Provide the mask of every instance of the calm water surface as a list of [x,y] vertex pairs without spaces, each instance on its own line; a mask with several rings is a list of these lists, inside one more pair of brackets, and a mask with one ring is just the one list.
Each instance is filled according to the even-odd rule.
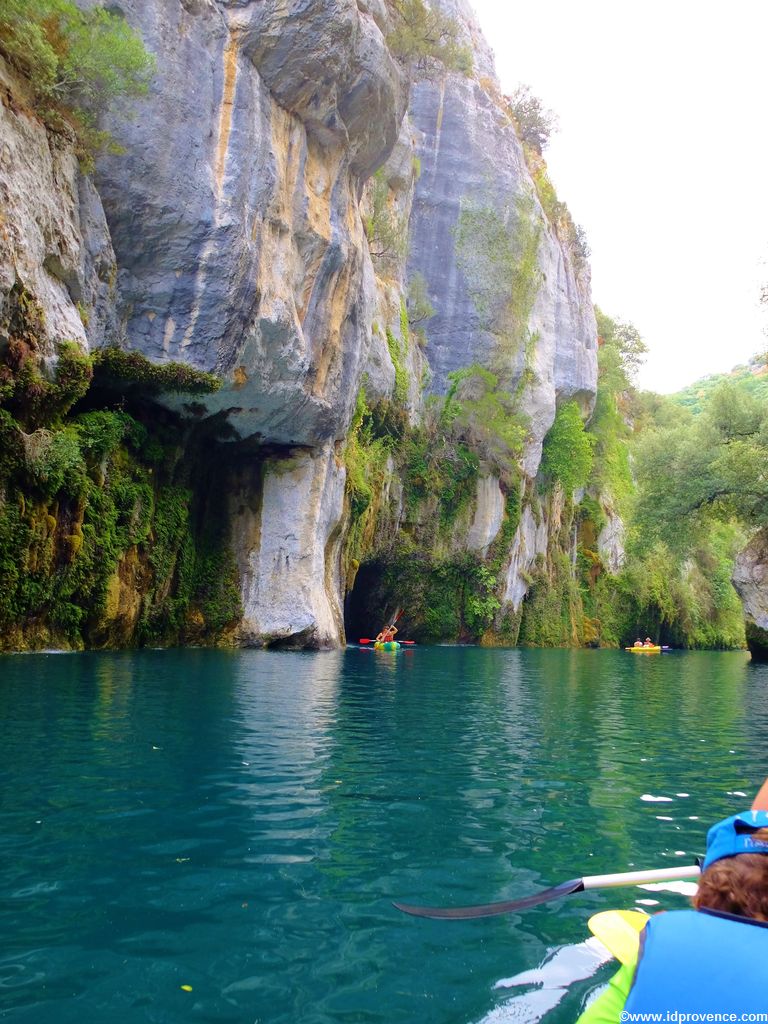
[[[352,649],[330,654],[186,651],[0,657],[0,1019],[27,1024],[170,1024],[199,1021],[244,1024],[494,1024],[538,1021],[573,1022],[589,992],[608,977],[612,968],[575,970],[590,913],[644,898],[679,907],[684,896],[633,890],[585,894],[510,917],[451,923],[406,918],[390,906],[392,898],[447,906],[509,898],[582,874],[679,863],[703,851],[707,824],[744,807],[768,770],[768,672],[738,653],[637,657],[617,652],[524,651],[438,648],[391,654]],[[496,985],[555,956],[545,989]],[[570,962],[559,982],[557,965]]]

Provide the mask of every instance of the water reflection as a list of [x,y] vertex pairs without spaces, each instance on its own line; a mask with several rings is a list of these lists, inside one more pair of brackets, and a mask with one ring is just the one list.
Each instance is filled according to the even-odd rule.
[[[0,1010],[22,1024],[80,1024],[257,1020],[278,1024],[338,1024],[349,1020],[436,1024],[539,1019],[548,1005],[546,1024],[570,1022],[602,974],[565,981],[560,966],[583,955],[588,915],[614,905],[672,906],[684,897],[667,892],[590,893],[512,917],[447,925],[405,918],[391,909],[391,898],[446,905],[507,898],[584,873],[654,866],[702,851],[707,823],[739,809],[768,772],[768,668],[751,666],[743,654],[689,654],[642,660],[614,652],[420,649],[392,654],[355,650],[326,654],[184,651],[0,659],[1,805],[0,927],[9,940],[0,958]],[[519,992],[496,987],[499,978],[527,977],[537,963],[551,982]]]

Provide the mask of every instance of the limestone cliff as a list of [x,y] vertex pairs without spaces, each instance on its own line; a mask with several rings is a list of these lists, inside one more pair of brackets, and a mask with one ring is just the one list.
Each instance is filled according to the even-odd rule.
[[746,640],[754,658],[763,661],[768,660],[768,604],[766,597],[768,590],[768,535],[765,530],[760,530],[752,538],[750,542],[736,558],[733,575],[733,584],[743,604],[746,622]]
[[[23,82],[3,80],[1,186],[4,205],[0,252],[0,295],[6,315],[21,294],[39,310],[41,366],[51,376],[58,342],[73,341],[90,352],[114,345],[159,363],[178,362],[219,376],[221,389],[191,396],[183,388],[154,388],[151,433],[168,421],[186,446],[206,445],[207,457],[227,463],[215,496],[185,458],[167,459],[161,484],[152,483],[152,444],[141,451],[134,475],[154,491],[154,515],[168,496],[162,488],[189,488],[198,519],[216,500],[237,570],[242,607],[233,621],[214,615],[220,635],[236,642],[330,646],[344,640],[343,600],[360,566],[388,558],[397,545],[423,545],[428,557],[471,557],[485,610],[513,615],[562,516],[542,511],[534,489],[544,439],[560,404],[573,399],[588,416],[596,386],[596,334],[587,266],[542,192],[542,165],[523,147],[494,75],[492,56],[464,0],[440,0],[474,53],[471,75],[445,71],[425,77],[391,52],[387,40],[397,13],[384,0],[125,0],[119,7],[158,61],[151,95],[132,110],[113,109],[107,125],[124,152],[100,158],[93,181],[79,173],[71,145],[47,132],[25,105]],[[519,419],[524,442],[508,477],[471,442],[454,496],[461,512],[451,518],[447,493],[433,493],[403,455],[451,387],[450,374],[474,364],[487,368],[499,383],[493,401]],[[209,636],[201,608],[210,606],[202,519],[198,533],[198,601],[185,574],[182,535],[166,568],[151,562],[151,543],[166,527],[154,519],[119,550],[97,621],[79,642],[130,642],[142,616],[153,623],[184,586],[187,604],[160,618],[175,624],[169,638]],[[350,480],[360,425],[374,423],[390,447],[379,451],[374,482]],[[78,530],[88,523],[87,501],[40,494],[40,523],[71,507]],[[376,215],[405,230],[408,244],[377,252]],[[154,595],[118,630],[103,620],[124,618],[126,587],[147,588]],[[424,280],[433,315],[416,317],[410,305],[417,278]],[[130,412],[141,420],[147,404],[133,384],[125,390]],[[111,393],[93,391],[75,410],[91,411]],[[110,468],[85,462],[93,486]]]

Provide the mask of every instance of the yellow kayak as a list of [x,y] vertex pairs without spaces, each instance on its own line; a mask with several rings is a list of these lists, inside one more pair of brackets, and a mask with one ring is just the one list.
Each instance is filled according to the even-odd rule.
[[632,653],[661,653],[663,647],[659,646],[642,646],[640,647],[627,647],[625,650]]

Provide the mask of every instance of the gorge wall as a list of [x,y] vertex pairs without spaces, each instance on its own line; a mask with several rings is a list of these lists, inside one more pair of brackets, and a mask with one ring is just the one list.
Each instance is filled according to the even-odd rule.
[[[0,615],[4,647],[190,641],[325,647],[344,642],[344,597],[374,615],[369,631],[398,597],[398,580],[411,579],[411,629],[423,637],[484,638],[486,642],[585,642],[584,610],[573,582],[581,520],[572,496],[555,482],[540,487],[541,449],[559,408],[575,402],[583,419],[592,412],[597,382],[597,337],[588,266],[564,206],[555,200],[541,156],[523,145],[472,10],[463,0],[440,0],[472,54],[472,73],[422,67],[394,54],[388,43],[398,13],[385,1],[122,0],[118,7],[158,61],[150,96],[129,110],[113,109],[107,126],[124,152],[100,157],[93,177],[81,174],[70,143],[46,130],[25,101],[25,83],[3,65],[0,173],[0,352],[14,381],[1,423],[6,454],[0,468],[0,580],[12,595]],[[30,386],[19,384],[20,345],[38,391],[61,400],[29,416]],[[552,635],[534,620],[536,592],[556,601]],[[189,377],[151,379],[150,364],[189,367]],[[61,398],[80,358],[83,381]]]

